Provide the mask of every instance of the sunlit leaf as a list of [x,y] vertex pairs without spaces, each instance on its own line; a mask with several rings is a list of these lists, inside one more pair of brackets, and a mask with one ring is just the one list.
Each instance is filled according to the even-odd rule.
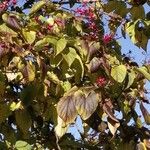
[[142,73],[145,77],[146,78],[149,80],[150,80],[150,73],[149,75],[148,70],[144,65],[143,67],[137,68],[135,69],[139,72]]
[[107,124],[108,122],[108,127],[113,136],[114,136],[117,130],[120,125],[120,123],[118,122],[116,122],[110,119],[110,118],[106,119],[108,120]]
[[61,137],[66,133],[69,126],[67,125],[66,124],[58,115],[57,119],[57,123],[58,122],[54,130],[55,130],[56,135],[60,138]]
[[74,96],[75,102],[75,106],[79,115],[80,115],[83,120],[86,120],[87,119],[93,114],[97,107],[98,106],[99,98],[98,94],[93,91],[91,91],[88,95],[87,97],[83,92],[79,90],[80,91],[75,92]]
[[35,40],[36,36],[36,32],[34,31],[30,31],[23,29],[22,32],[24,37],[29,44],[32,44]]
[[127,73],[127,69],[125,65],[120,65],[118,66],[112,67],[111,71],[111,75],[114,79],[115,80],[120,83],[122,83],[123,82],[125,78]]
[[20,141],[16,141],[15,146],[16,149],[19,150],[31,150],[32,149],[31,145],[24,141],[18,140]]
[[57,55],[63,51],[67,44],[67,40],[63,38],[62,38],[58,40],[56,44],[56,55]]
[[57,109],[58,115],[66,124],[74,122],[74,121],[77,116],[77,112],[75,107],[74,100],[72,95],[67,95],[69,96],[65,96],[61,98],[57,105]]
[[17,102],[19,103],[12,102],[10,106],[10,110],[13,111],[18,109],[22,109],[24,107],[21,105],[21,101]]
[[30,10],[29,16],[30,15],[31,15],[35,13],[43,7],[46,3],[47,2],[42,0],[34,4]]
[[147,149],[144,143],[142,142],[138,143],[136,146],[136,150],[147,150]]
[[11,35],[11,36],[15,37],[19,34],[11,29],[12,28],[7,27],[5,23],[4,23],[0,25],[0,33],[5,33],[6,35],[6,33]]
[[71,48],[68,49],[68,50],[63,53],[63,57],[67,63],[69,67],[70,67],[76,58],[78,54],[76,53],[75,49]]

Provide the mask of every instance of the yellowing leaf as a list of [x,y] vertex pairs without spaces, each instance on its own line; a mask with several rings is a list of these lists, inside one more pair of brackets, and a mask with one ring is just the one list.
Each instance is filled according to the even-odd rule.
[[10,106],[10,110],[14,111],[15,110],[20,109],[24,108],[23,107],[21,103],[21,101],[17,102],[19,103],[12,102]]
[[77,112],[75,107],[74,100],[72,95],[67,95],[69,96],[65,96],[61,98],[57,105],[57,109],[58,115],[66,124],[73,123],[77,115]]
[[89,118],[94,112],[96,109],[98,105],[99,98],[98,94],[97,94],[93,91],[90,92],[86,98],[86,96],[83,92],[79,90],[80,91],[75,92],[74,96],[75,102],[75,106],[79,115],[81,116],[83,120],[85,120]]
[[12,28],[7,27],[5,23],[4,23],[0,25],[0,33],[8,34],[12,36],[13,37],[15,37],[19,34],[11,29]]
[[31,82],[32,81],[35,79],[35,67],[32,63],[31,61],[30,63],[28,62],[26,66],[23,70],[23,74],[27,80]]
[[57,123],[58,122],[54,130],[55,130],[56,135],[60,138],[61,137],[65,134],[69,126],[67,125],[66,124],[58,115],[57,119]]
[[108,120],[107,124],[108,122],[108,127],[113,136],[114,136],[117,130],[117,129],[120,125],[120,123],[118,122],[116,122],[112,120],[110,118],[106,119]]
[[36,36],[36,32],[34,31],[30,31],[23,29],[22,32],[25,39],[29,44],[32,44],[35,40]]
[[142,67],[134,69],[136,70],[144,75],[146,79],[150,80],[150,74],[148,73],[148,69],[144,66]]
[[35,13],[43,7],[46,3],[47,2],[42,0],[40,1],[39,1],[33,5],[31,9],[30,10],[29,16],[30,15],[31,15]]
[[118,66],[112,67],[111,71],[111,75],[114,79],[115,80],[120,83],[122,83],[123,82],[125,78],[127,73],[127,69],[125,65],[120,65]]
[[49,17],[46,21],[48,24],[52,26],[53,24],[54,26],[54,19],[51,17]]
[[142,142],[138,143],[136,146],[136,150],[147,150],[147,149],[144,143]]

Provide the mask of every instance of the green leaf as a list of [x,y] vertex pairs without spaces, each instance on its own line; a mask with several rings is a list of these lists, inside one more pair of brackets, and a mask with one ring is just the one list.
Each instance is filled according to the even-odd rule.
[[43,39],[36,42],[35,45],[34,45],[36,50],[42,50],[43,47],[50,44],[54,46],[56,46],[57,41],[55,37],[50,37],[48,36],[44,38]]
[[50,80],[51,81],[56,84],[60,84],[61,82],[57,76],[57,75],[52,72],[48,71],[47,74],[47,75]]
[[29,113],[27,112],[29,111],[27,111],[23,109],[24,110],[19,110],[15,111],[15,117],[17,125],[25,136],[28,132],[30,127],[31,127],[32,123],[31,117]]
[[57,109],[58,115],[66,124],[73,123],[75,119],[77,116],[77,112],[75,107],[74,100],[72,95],[69,95],[62,97],[60,100],[57,105]]
[[31,15],[35,13],[43,7],[46,3],[47,2],[42,0],[40,1],[39,1],[33,5],[31,9],[30,10],[29,16],[30,15]]
[[23,70],[23,74],[27,81],[31,82],[32,81],[35,79],[35,67],[32,62],[27,62],[27,65],[26,66]]
[[136,75],[134,71],[132,70],[130,70],[127,75],[128,75],[127,78],[128,82],[126,88],[127,89],[133,84],[134,80],[136,77]]
[[31,145],[24,141],[19,140],[19,142],[18,140],[15,144],[15,148],[18,150],[31,150],[32,149]]
[[125,14],[126,16],[127,10],[125,2],[121,1],[109,1],[108,3],[104,5],[104,10],[109,13],[113,11],[117,14],[123,16],[124,18]]
[[98,105],[99,99],[100,98],[98,94],[93,91],[91,91],[88,95],[87,97],[80,89],[79,91],[75,92],[74,97],[75,102],[75,106],[79,115],[80,115],[83,120],[85,120],[89,118],[94,112],[96,109]]
[[32,44],[35,40],[36,36],[36,32],[34,31],[29,31],[25,29],[23,29],[22,32],[25,39],[29,44]]
[[30,84],[24,88],[20,94],[20,98],[24,105],[29,106],[27,105],[31,105],[30,104],[34,99],[37,93],[37,88],[35,84],[34,85],[30,85]]
[[70,47],[69,46],[69,50],[68,48],[64,53],[63,51],[63,55],[62,53],[63,57],[67,63],[69,67],[71,66],[74,61],[77,57],[78,55],[75,50],[76,49],[74,49]]
[[6,119],[11,113],[8,105],[6,104],[0,104],[0,123],[4,122]]
[[150,74],[148,73],[148,69],[144,66],[143,66],[139,68],[136,68],[134,69],[144,75],[147,80],[150,80]]
[[18,33],[11,29],[12,28],[7,27],[5,23],[4,23],[0,25],[0,33],[7,34],[8,34],[13,37],[17,37]]
[[127,73],[127,69],[125,65],[120,65],[118,66],[112,67],[111,71],[111,75],[114,79],[115,80],[120,83],[122,83],[123,82],[125,78]]
[[57,55],[62,52],[65,48],[67,44],[67,40],[63,38],[62,38],[58,40],[56,44],[56,55]]
[[1,133],[4,135],[5,139],[6,140],[12,144],[15,144],[16,140],[16,134],[14,129],[7,124],[3,125],[1,127]]
[[145,13],[144,8],[143,6],[133,6],[130,10],[130,12],[132,16],[133,20],[142,19],[145,17]]

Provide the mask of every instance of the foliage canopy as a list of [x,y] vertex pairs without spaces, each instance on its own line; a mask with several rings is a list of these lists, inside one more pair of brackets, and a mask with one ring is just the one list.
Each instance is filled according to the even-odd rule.
[[[112,0],[108,1],[88,0],[78,1],[74,0],[64,1],[53,1],[43,0],[34,2],[34,0],[26,1],[21,6],[11,1],[3,0],[0,5],[0,106],[0,149],[15,149],[19,150],[42,149],[80,149],[84,148],[89,149],[119,150],[134,149],[142,150],[150,149],[150,133],[149,129],[150,121],[150,114],[144,105],[150,101],[146,98],[147,91],[144,84],[150,79],[150,65],[146,63],[140,66],[127,55],[122,55],[120,46],[116,36],[117,29],[120,29],[124,38],[128,35],[133,43],[146,51],[148,41],[150,38],[150,11],[146,15],[143,6],[145,4],[150,5],[150,2],[145,0],[134,0],[122,1]],[[67,131],[70,125],[74,124],[78,115],[82,120],[82,125],[83,131],[79,132],[82,139],[77,139]],[[135,108],[138,104],[143,115],[144,123]],[[109,35],[105,31],[105,24],[108,24]],[[66,3],[70,5],[65,7]]]

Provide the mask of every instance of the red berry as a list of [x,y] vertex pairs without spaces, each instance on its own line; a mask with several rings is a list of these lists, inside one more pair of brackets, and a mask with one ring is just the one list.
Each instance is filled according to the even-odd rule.
[[107,82],[106,79],[106,78],[100,76],[100,77],[97,78],[96,81],[97,86],[101,87],[105,86]]

